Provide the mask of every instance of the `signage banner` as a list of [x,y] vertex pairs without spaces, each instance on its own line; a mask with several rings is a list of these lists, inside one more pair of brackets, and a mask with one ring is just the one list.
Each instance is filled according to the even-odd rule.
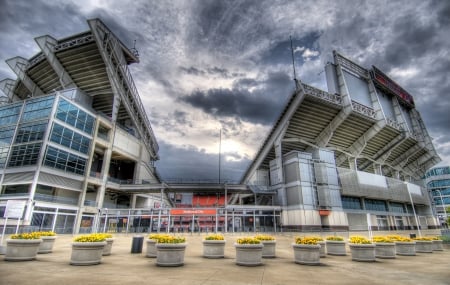
[[171,209],[170,212],[171,215],[216,215],[216,209]]
[[20,219],[22,218],[25,207],[27,201],[23,200],[8,200],[6,206],[6,208],[4,214],[4,218],[15,218]]

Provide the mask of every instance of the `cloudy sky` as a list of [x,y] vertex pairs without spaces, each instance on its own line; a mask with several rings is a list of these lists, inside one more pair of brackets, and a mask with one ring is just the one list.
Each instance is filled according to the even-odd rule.
[[293,39],[297,72],[297,77],[307,84],[327,90],[323,68],[327,61],[332,61],[332,50],[336,50],[368,68],[373,64],[385,72],[412,94],[443,163],[450,166],[450,1],[429,1],[417,0],[395,1],[285,1],[281,0],[219,1],[95,0],[49,1],[0,0],[0,78],[16,78],[4,61],[15,56],[29,58],[40,51],[33,38],[47,34],[59,39],[88,29],[86,19],[101,18],[124,43],[132,48],[134,41],[140,54],[140,63],[130,67],[159,144],[161,160],[156,165],[163,178],[219,179],[219,134],[221,129],[221,176],[222,180],[239,180],[294,88],[289,37]]

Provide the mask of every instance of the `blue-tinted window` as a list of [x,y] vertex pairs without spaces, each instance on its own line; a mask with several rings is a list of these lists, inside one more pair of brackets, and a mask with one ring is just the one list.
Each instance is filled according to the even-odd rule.
[[15,125],[17,123],[23,103],[19,103],[19,104],[8,105],[0,107],[0,126],[5,126],[13,124]]
[[50,167],[77,174],[84,175],[85,171],[86,163],[86,159],[59,149],[49,146],[44,160],[44,165]]
[[94,124],[95,120],[94,117],[65,100],[66,99],[61,98],[58,105],[58,109],[56,114],[56,118],[80,130],[89,134],[92,134]]
[[8,167],[15,167],[31,165],[36,165],[39,155],[42,143],[33,143],[31,144],[27,144],[17,145],[12,148],[11,156],[8,163]]
[[449,187],[450,185],[450,179],[446,179],[444,180],[437,180],[429,182],[427,186],[429,188],[447,187]]
[[0,130],[0,147],[8,146],[11,144],[13,136],[14,136],[15,126],[8,126],[10,127],[2,128]]
[[56,123],[55,123],[53,127],[52,132],[50,136],[51,141],[82,153],[87,154],[89,149],[90,142],[91,140],[87,137],[75,132],[68,128],[66,128]]
[[342,196],[342,204],[344,209],[362,209],[361,205],[360,198],[354,197]]
[[35,123],[37,122],[22,124],[20,125],[16,136],[15,142],[16,144],[20,143],[24,143],[43,140],[44,135],[47,127],[47,121],[42,121],[38,123]]
[[365,208],[366,210],[377,211],[387,211],[386,202],[381,200],[365,199]]
[[45,96],[47,97],[42,97],[34,99],[31,99],[26,102],[26,104],[22,117],[22,122],[26,122],[28,121],[46,118],[48,118],[51,112],[54,100],[54,96]]
[[391,212],[404,213],[405,211],[403,204],[400,203],[390,202],[390,210]]

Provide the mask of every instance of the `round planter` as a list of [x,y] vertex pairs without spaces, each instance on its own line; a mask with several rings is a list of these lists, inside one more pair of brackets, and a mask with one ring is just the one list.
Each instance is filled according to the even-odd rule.
[[224,252],[226,240],[204,240],[203,243],[203,257],[208,258],[224,258]]
[[264,246],[262,252],[262,258],[275,258],[276,256],[276,241],[274,240],[270,241],[261,241],[261,242]]
[[8,239],[7,242],[6,252],[4,260],[9,261],[25,261],[32,260],[36,259],[36,257],[39,247],[42,242],[42,239]]
[[443,245],[443,241],[441,240],[434,240],[433,239],[432,244],[433,251],[442,251],[444,250]]
[[187,244],[185,243],[174,244],[164,243],[157,243],[156,245],[157,255],[157,259],[156,263],[158,266],[169,267],[184,266],[184,259],[185,251]]
[[317,244],[319,244],[321,246],[320,249],[320,258],[325,258],[326,256],[326,245],[325,241],[318,241]]
[[155,258],[157,257],[157,253],[156,246],[157,240],[153,239],[147,239],[146,242],[146,257],[151,258]]
[[42,242],[39,247],[38,251],[38,255],[39,254],[51,253],[53,249],[54,244],[56,239],[56,236],[41,236]]
[[397,255],[406,256],[415,256],[416,254],[416,243],[414,242],[395,242],[396,249],[396,253]]
[[375,256],[376,258],[387,259],[392,259],[396,257],[396,250],[395,243],[375,243]]
[[257,266],[262,264],[262,251],[264,246],[262,243],[258,244],[239,244],[235,243],[234,246],[235,246],[236,254],[236,263],[237,265],[248,266]]
[[101,263],[102,256],[104,248],[107,243],[106,241],[102,242],[76,242],[72,243],[72,250],[70,262],[71,265],[95,265]]
[[350,243],[349,246],[351,251],[352,259],[353,261],[364,262],[373,262],[376,260],[375,255],[375,244],[354,244]]
[[346,254],[346,242],[344,241],[333,241],[327,240],[326,243],[326,251],[328,255],[345,256]]
[[114,240],[114,238],[107,238],[106,240],[106,244],[103,250],[102,255],[105,256],[111,255],[112,247]]
[[292,244],[292,245],[294,252],[294,259],[295,263],[306,265],[319,265],[320,263],[320,251],[321,245],[318,244],[316,245]]
[[416,252],[419,253],[432,253],[433,251],[433,246],[432,241],[416,240]]

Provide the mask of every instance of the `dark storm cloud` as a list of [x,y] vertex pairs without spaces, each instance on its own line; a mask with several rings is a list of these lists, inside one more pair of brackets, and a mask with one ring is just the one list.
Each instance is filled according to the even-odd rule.
[[[182,97],[181,100],[214,116],[238,117],[244,121],[266,125],[273,123],[276,116],[280,111],[282,105],[287,97],[293,89],[291,80],[285,73],[271,73],[267,79],[257,84],[256,81],[246,81],[238,80],[232,89],[224,88],[215,88],[204,91],[197,90],[193,92],[188,96]],[[264,87],[251,91],[239,87],[244,86],[249,82],[256,85],[260,84]]]
[[[292,55],[291,42],[288,35],[286,35],[286,39],[278,42],[274,42],[273,45],[263,52],[258,59],[261,63],[264,63],[268,65],[283,64],[288,66],[292,64]],[[302,55],[305,49],[318,50],[319,48],[317,40],[319,39],[321,35],[319,31],[315,31],[307,34],[299,38],[293,37],[292,40],[292,47],[294,50],[294,57],[296,65],[300,66],[304,63],[305,59]],[[298,48],[302,48],[302,50],[298,50]]]
[[[211,154],[207,153],[203,150],[193,146],[178,147],[160,140],[159,144],[160,148],[159,152],[161,160],[157,162],[157,168],[162,178],[169,181],[173,179],[180,180],[188,180],[203,179],[217,182],[219,177],[219,158],[218,154]],[[221,181],[237,182],[240,178],[245,169],[250,162],[249,158],[243,157],[236,153],[223,153],[221,161]],[[224,160],[225,156],[230,156],[241,160],[233,161]]]

